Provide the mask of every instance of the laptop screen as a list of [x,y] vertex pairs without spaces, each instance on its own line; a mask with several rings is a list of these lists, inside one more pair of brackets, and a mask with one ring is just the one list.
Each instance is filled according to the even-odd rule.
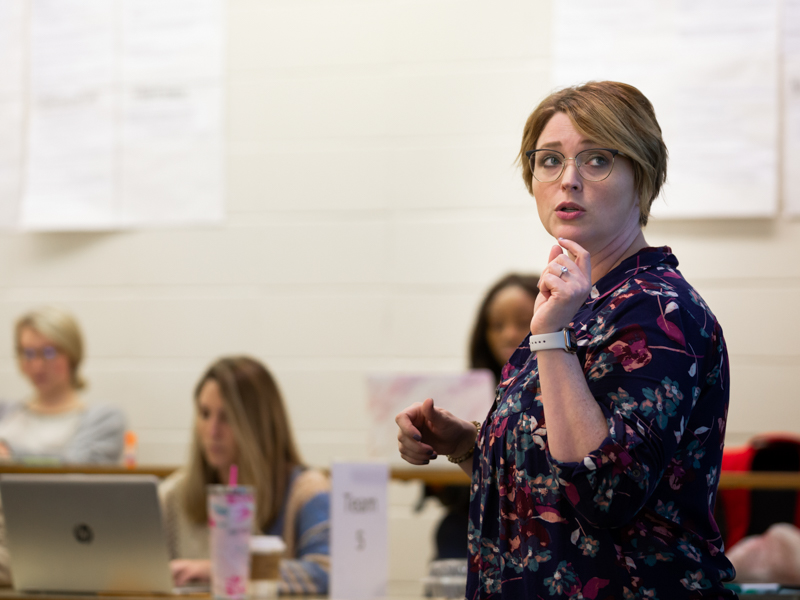
[[157,493],[157,477],[130,475],[15,475],[0,476],[0,491],[5,519],[12,578],[15,589],[29,591],[99,592],[147,592],[172,593],[172,584],[166,540]]

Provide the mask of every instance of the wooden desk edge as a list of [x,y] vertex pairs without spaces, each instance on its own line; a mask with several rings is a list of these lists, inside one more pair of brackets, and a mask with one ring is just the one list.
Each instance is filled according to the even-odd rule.
[[171,466],[139,466],[130,468],[119,465],[43,465],[19,463],[0,463],[0,474],[89,474],[112,475],[153,475],[160,478],[166,478],[175,471],[177,467]]
[[[68,473],[91,474],[124,474],[151,475],[161,478],[165,478],[175,471],[176,467],[168,466],[139,466],[132,468],[114,465],[47,465],[13,464],[0,464],[0,473],[59,474]],[[723,471],[720,476],[719,489],[769,489],[800,490],[800,473],[786,472],[744,472]],[[440,469],[428,467],[391,467],[391,479],[398,481],[420,481],[431,486],[458,485],[469,485],[470,479],[459,469]]]

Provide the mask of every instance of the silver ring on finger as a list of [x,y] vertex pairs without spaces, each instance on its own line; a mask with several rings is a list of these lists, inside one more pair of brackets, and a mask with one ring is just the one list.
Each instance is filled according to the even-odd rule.
[[569,273],[569,272],[568,268],[564,266],[560,266],[560,272],[558,276],[559,276],[560,279],[564,274]]

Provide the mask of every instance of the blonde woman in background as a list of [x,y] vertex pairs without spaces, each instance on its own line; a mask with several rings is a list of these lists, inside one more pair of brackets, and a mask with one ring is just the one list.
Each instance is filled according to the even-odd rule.
[[193,441],[189,465],[161,483],[160,491],[175,584],[181,586],[193,581],[209,581],[210,572],[206,486],[210,484],[227,484],[231,464],[238,466],[238,483],[254,487],[256,510],[254,529],[261,534],[281,536],[288,547],[281,563],[281,593],[323,594],[327,592],[329,569],[329,481],[322,473],[305,467],[296,446],[282,399],[274,379],[260,362],[246,357],[221,358],[208,368],[195,388],[195,416]]
[[83,400],[80,393],[86,385],[79,371],[83,356],[83,339],[76,320],[67,312],[54,307],[43,307],[25,314],[17,320],[15,327],[15,350],[20,370],[33,387],[33,394],[24,402],[0,403],[0,458],[11,461],[50,460],[67,463],[114,463],[119,461],[122,453],[126,423],[122,412],[111,406],[88,406]]

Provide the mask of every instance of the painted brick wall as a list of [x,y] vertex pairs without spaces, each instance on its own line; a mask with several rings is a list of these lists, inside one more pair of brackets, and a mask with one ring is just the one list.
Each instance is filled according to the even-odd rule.
[[[231,0],[228,25],[227,172],[227,223],[218,227],[116,233],[0,235],[0,341],[0,395],[14,399],[27,393],[12,359],[11,321],[29,307],[45,303],[60,304],[77,313],[88,340],[89,401],[121,405],[139,435],[141,463],[182,463],[189,438],[192,388],[204,367],[220,354],[249,353],[264,360],[280,380],[305,457],[313,464],[326,465],[334,458],[360,459],[366,455],[365,373],[371,370],[456,370],[466,365],[465,348],[475,309],[488,284],[510,270],[534,271],[543,266],[550,244],[514,165],[522,126],[531,109],[550,89],[550,4],[545,0],[519,0],[496,3],[461,0],[332,1],[328,0]],[[800,284],[800,222],[774,221],[652,222],[646,233],[651,245],[670,244],[682,260],[682,269],[718,314],[728,338],[733,374],[729,442],[740,442],[759,430],[800,430],[792,373],[800,369],[800,325],[794,316]],[[392,579],[417,582],[432,551],[430,533],[440,513],[433,504],[415,514],[418,484],[392,484]]]

